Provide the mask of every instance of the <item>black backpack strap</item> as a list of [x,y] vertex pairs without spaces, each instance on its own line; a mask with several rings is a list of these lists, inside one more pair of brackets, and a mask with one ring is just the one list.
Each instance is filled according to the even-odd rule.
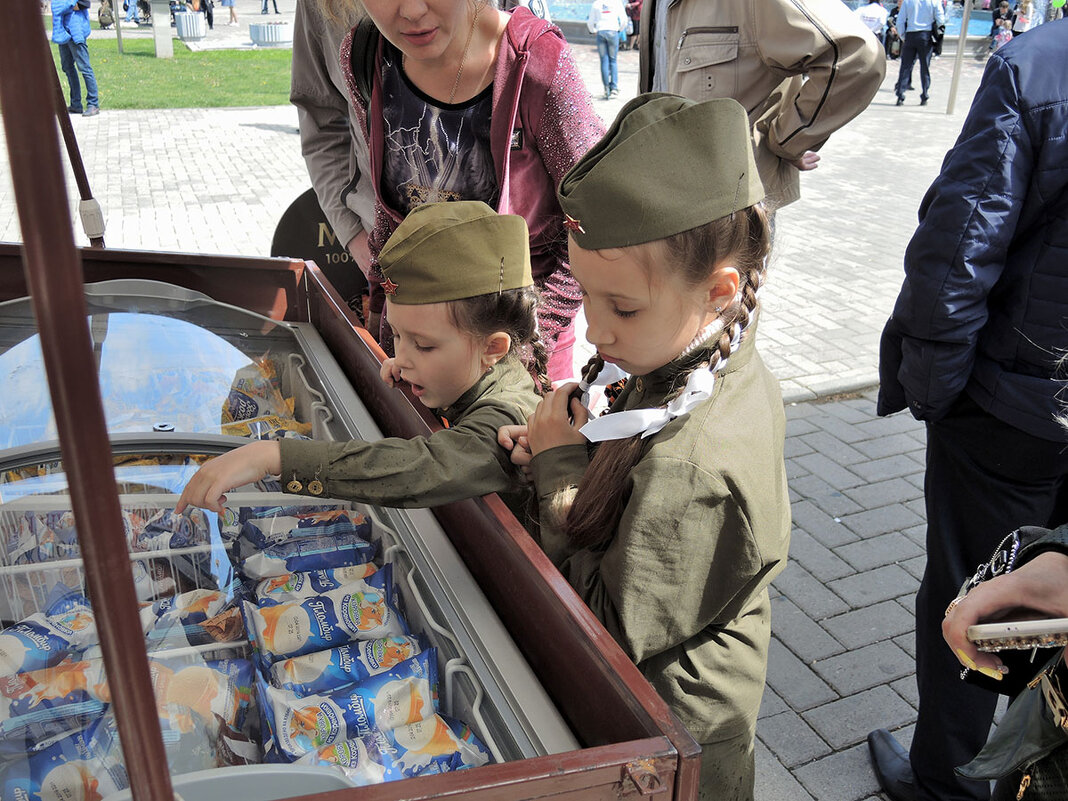
[[365,105],[369,105],[373,84],[373,79],[380,34],[370,17],[366,16],[359,21],[354,31],[351,55],[351,65],[357,90]]

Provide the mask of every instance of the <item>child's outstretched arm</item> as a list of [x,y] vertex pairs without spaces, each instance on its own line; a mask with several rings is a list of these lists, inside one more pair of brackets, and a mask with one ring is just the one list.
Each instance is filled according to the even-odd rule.
[[281,470],[280,445],[274,441],[258,441],[243,446],[209,461],[197,471],[187,484],[176,506],[175,513],[180,513],[188,506],[196,506],[223,514],[223,504],[226,500],[225,493],[235,488],[261,479],[268,474],[277,475]]

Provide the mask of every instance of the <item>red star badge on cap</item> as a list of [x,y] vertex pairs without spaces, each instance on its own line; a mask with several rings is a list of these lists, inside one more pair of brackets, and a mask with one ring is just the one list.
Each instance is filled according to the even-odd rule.
[[393,282],[388,278],[386,278],[381,285],[381,286],[386,295],[395,295],[399,286]]
[[581,226],[581,221],[565,213],[565,217],[564,226],[567,231],[585,234],[585,229]]

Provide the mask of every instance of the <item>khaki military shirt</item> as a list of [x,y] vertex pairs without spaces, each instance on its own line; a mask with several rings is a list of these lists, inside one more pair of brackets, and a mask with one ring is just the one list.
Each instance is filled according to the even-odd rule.
[[309,485],[316,480],[322,484],[322,496],[397,507],[430,507],[490,493],[517,489],[519,478],[507,452],[497,444],[497,430],[503,425],[524,424],[540,400],[528,371],[518,360],[511,357],[500,362],[449,408],[434,411],[448,422],[449,427],[427,436],[408,439],[394,437],[373,441],[326,442],[286,439],[281,441],[282,486],[294,480],[302,486],[297,492],[309,493]]
[[[785,418],[778,384],[754,351],[755,326],[717,377],[712,397],[647,440],[642,457],[630,474],[629,496],[619,527],[607,544],[595,550],[569,548],[560,533],[543,526],[548,517],[547,503],[555,491],[578,483],[590,462],[584,445],[562,446],[538,454],[531,463],[542,512],[542,543],[550,558],[696,738],[706,744],[754,732],[764,685],[770,628],[768,584],[785,565],[791,524],[783,453]],[[612,411],[659,406],[684,379],[677,362],[648,375],[629,379]],[[707,349],[694,355],[707,359]]]

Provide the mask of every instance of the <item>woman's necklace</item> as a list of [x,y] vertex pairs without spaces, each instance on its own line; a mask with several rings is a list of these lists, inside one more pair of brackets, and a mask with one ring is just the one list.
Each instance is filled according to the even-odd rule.
[[[482,0],[476,4],[474,13],[457,72],[448,100],[448,105],[452,105],[461,80],[464,69],[478,19],[482,9],[488,0]],[[407,55],[402,53],[402,67],[406,66]]]

